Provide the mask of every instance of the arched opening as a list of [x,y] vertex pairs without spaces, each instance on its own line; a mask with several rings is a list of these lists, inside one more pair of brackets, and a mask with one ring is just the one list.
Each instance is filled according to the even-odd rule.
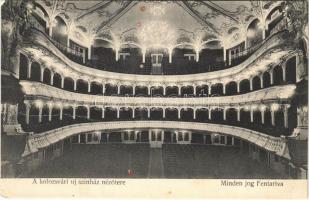
[[176,86],[167,86],[166,89],[166,96],[171,97],[179,96],[178,95],[178,87]]
[[271,80],[270,73],[266,71],[265,73],[264,71],[263,78],[263,87],[265,88],[270,87],[271,83]]
[[191,108],[184,108],[182,109],[181,110],[181,120],[184,121],[193,121],[193,109]]
[[144,120],[148,119],[148,112],[147,108],[136,108],[135,111],[135,118],[139,120]]
[[223,94],[223,87],[222,83],[218,83],[211,86],[211,95],[214,96],[222,96]]
[[67,46],[68,34],[68,29],[66,24],[62,18],[58,16],[56,16],[53,22],[54,22],[55,26],[52,29],[52,38],[56,41],[60,43],[64,46]]
[[281,85],[283,82],[283,71],[281,66],[276,66],[273,71],[274,81],[274,85]]
[[122,109],[121,107],[119,112],[120,120],[131,120],[132,118],[132,108],[127,107],[123,107]]
[[250,92],[250,83],[248,79],[246,79],[242,80],[239,84],[240,84],[240,94],[242,94]]
[[74,91],[74,80],[73,79],[69,77],[65,77],[64,80],[64,89],[68,91]]
[[268,37],[272,31],[276,26],[279,22],[280,23],[284,16],[283,17],[282,9],[281,5],[276,7],[270,11],[266,18],[266,24],[267,28],[266,33],[266,37]]
[[99,95],[103,94],[103,88],[102,84],[101,84],[97,82],[91,82],[91,89],[90,93],[94,95],[98,95],[101,94]]
[[28,126],[30,130],[35,131],[37,130],[39,122],[38,120],[39,116],[38,118],[39,114],[39,109],[37,107],[33,106],[31,106],[29,113],[29,124]]
[[73,123],[73,107],[67,106],[66,105],[63,109],[63,120],[66,124],[70,124]]
[[22,80],[26,80],[28,79],[27,75],[28,71],[28,62],[29,62],[27,57],[24,54],[20,53],[19,72],[19,79]]
[[32,81],[36,81],[40,82],[41,70],[40,64],[36,62],[33,62],[31,66],[31,76],[30,80]]
[[284,129],[284,114],[282,110],[279,110],[275,112],[275,127],[279,128],[280,129]]
[[193,96],[193,86],[183,86],[181,89],[181,96]]
[[105,119],[108,121],[116,120],[117,118],[117,109],[112,107],[106,107],[105,110]]
[[123,96],[127,96],[132,95],[133,91],[133,90],[132,86],[127,85],[124,85],[120,86],[120,94]]
[[43,83],[50,85],[51,81],[50,83],[51,79],[51,71],[47,68],[44,69],[43,78]]
[[53,85],[58,88],[61,88],[61,79],[62,79],[60,74],[56,73],[54,75]]
[[216,109],[212,109],[211,112],[211,121],[215,123],[222,123],[223,121],[223,109],[219,108],[214,108]]
[[199,85],[201,86],[197,86],[196,91],[197,96],[204,97],[202,96],[207,96],[208,94],[208,85]]
[[240,112],[240,125],[244,127],[248,127],[250,124],[250,111],[247,109],[241,109]]
[[56,127],[59,126],[60,122],[59,124],[60,120],[60,113],[61,115],[60,110],[60,108],[56,106],[54,106],[52,110],[52,121],[55,127],[56,125]]
[[264,112],[264,123],[265,127],[271,127],[271,113],[270,109],[266,109]]
[[46,123],[49,122],[49,109],[47,105],[44,105],[42,109],[42,123]]
[[117,85],[106,84],[105,91],[105,95],[109,96],[113,95],[117,95],[117,89],[118,91],[117,86]]
[[247,38],[247,47],[252,47],[257,45],[263,41],[263,33],[264,29],[262,24],[259,19],[254,19],[249,25],[247,31],[246,40]]
[[135,92],[136,96],[145,96],[143,97],[148,96],[148,88],[145,86],[137,86]]
[[292,83],[296,83],[296,56],[291,58],[286,62],[286,79],[287,83],[292,84]]
[[236,125],[237,123],[237,110],[234,108],[228,108],[226,111],[226,123],[232,125]]
[[162,97],[163,95],[163,87],[157,86],[153,87],[151,87],[151,96],[157,97],[155,96]]
[[178,120],[178,110],[175,108],[167,108],[166,111],[166,119],[169,120],[173,121]]
[[79,123],[87,122],[88,121],[87,117],[88,111],[86,107],[84,106],[80,106],[76,107],[76,121]]
[[150,113],[151,111],[151,120],[162,120],[163,118],[163,109],[161,108],[151,108]]
[[203,140],[204,142],[203,138],[203,134],[199,133],[192,133],[192,138],[191,142],[197,144],[203,144]]
[[90,117],[91,121],[102,121],[102,108],[97,107],[93,106],[95,107],[90,107]]
[[233,81],[231,83],[230,81],[227,85],[226,83],[226,95],[236,95],[237,93],[237,83]]
[[88,92],[88,82],[84,80],[80,79],[78,79],[76,83],[77,92],[85,94],[89,93]]
[[261,89],[261,85],[260,78],[257,76],[255,76],[252,81],[253,86],[253,90],[257,90]]
[[260,125],[262,121],[262,119],[261,112],[259,110],[255,110],[254,112],[253,110],[253,122],[256,124]]
[[200,122],[207,122],[208,120],[209,115],[208,113],[208,109],[204,108],[200,108],[202,109],[197,109],[196,112],[196,120]]

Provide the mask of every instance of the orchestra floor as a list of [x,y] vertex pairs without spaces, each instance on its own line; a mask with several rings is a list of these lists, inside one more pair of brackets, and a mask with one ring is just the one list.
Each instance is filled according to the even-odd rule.
[[239,178],[244,179],[248,178],[261,179],[271,179],[286,178],[257,161],[251,159],[245,151],[233,146],[191,145],[163,144],[162,149],[154,149],[150,148],[149,144],[73,144],[71,150],[64,152],[63,156],[46,163],[38,169],[27,175],[27,177],[44,177],[55,178],[59,177],[76,178],[168,178],[197,179],[210,179]]

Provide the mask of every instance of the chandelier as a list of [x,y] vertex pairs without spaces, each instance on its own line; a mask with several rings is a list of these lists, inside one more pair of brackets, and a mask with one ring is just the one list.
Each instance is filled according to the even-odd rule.
[[156,20],[157,21],[150,21],[146,23],[139,29],[138,30],[137,36],[142,46],[143,46],[147,48],[170,48],[174,46],[176,42],[177,38],[177,33],[168,23],[164,21],[160,21]]

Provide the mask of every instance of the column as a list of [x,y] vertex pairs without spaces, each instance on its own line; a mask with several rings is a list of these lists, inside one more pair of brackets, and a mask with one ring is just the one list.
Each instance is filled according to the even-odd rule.
[[37,108],[39,109],[39,111],[38,122],[41,123],[42,121],[42,107]]
[[145,63],[146,51],[147,50],[142,50],[142,63]]
[[172,50],[169,50],[169,63],[172,63]]
[[148,111],[147,115],[149,119],[150,117],[150,108],[147,108],[147,113]]
[[148,136],[149,142],[153,141],[151,139],[151,130],[148,131]]
[[211,85],[212,84],[208,85],[208,96],[212,95],[211,94],[211,89],[212,91],[211,87],[212,89]]
[[209,109],[208,112],[208,119],[211,120],[211,109]]
[[265,122],[265,110],[261,110],[261,123],[264,124]]
[[167,86],[163,85],[163,96],[167,95],[166,94],[166,87]]
[[120,117],[120,108],[117,108],[117,119],[121,118]]
[[266,27],[267,26],[263,25],[262,36],[263,41],[266,37]]
[[73,118],[75,121],[76,117],[76,107],[74,106],[72,107],[73,111]]
[[48,106],[49,110],[48,117],[48,121],[51,121],[52,119],[52,106]]
[[92,92],[91,91],[91,83],[92,82],[88,81],[88,93]]
[[223,61],[226,62],[226,50],[224,46],[223,49]]
[[31,105],[30,104],[26,104],[26,123],[28,126],[29,122],[29,117]]
[[91,44],[88,48],[88,60],[92,59],[91,58]]
[[260,81],[261,89],[263,89],[264,88],[263,75],[262,73],[259,77],[260,77]]
[[234,147],[235,143],[233,135],[232,138],[231,145],[233,145]]
[[105,117],[105,107],[100,108],[102,109],[102,119],[106,118]]
[[181,96],[181,86],[178,86],[178,96]]
[[51,71],[50,84],[51,85],[53,85],[54,81],[54,72]]
[[135,116],[135,108],[133,106],[132,111],[132,117],[134,120]]
[[163,112],[163,118],[164,120],[166,116],[165,112],[165,108],[162,108]]
[[196,96],[196,87],[198,86],[194,85],[193,86],[193,95]]
[[226,118],[226,110],[228,109],[224,108],[223,111],[223,119],[225,122]]
[[178,110],[178,119],[182,118],[181,117],[181,109],[180,108],[176,109]]
[[286,106],[288,105],[284,106],[284,127],[287,128],[288,128],[288,106]]
[[40,81],[43,82],[44,74],[44,67],[41,66],[40,69]]
[[272,68],[269,72],[270,74],[270,84],[273,85],[274,83],[273,70]]
[[87,119],[90,119],[90,108],[91,107],[87,106]]
[[50,21],[49,23],[48,21],[49,29],[49,36],[52,37],[52,21]]
[[65,77],[61,76],[61,87],[63,90],[64,86],[64,78]]
[[106,87],[104,83],[102,83],[102,94],[105,95],[105,93]]
[[73,81],[74,87],[74,91],[78,90],[77,89],[77,82],[74,78]]
[[283,63],[282,67],[283,73],[283,81],[286,82],[286,63]]
[[250,122],[253,122],[254,121],[253,116],[254,112],[253,109],[250,109]]
[[60,114],[59,119],[62,120],[63,118],[63,107],[61,105],[60,110]]
[[250,87],[250,91],[254,90],[253,89],[253,77],[250,77],[249,81]]
[[226,92],[226,86],[224,82],[223,84],[223,93],[225,96]]
[[206,142],[206,136],[207,135],[203,134],[203,144],[207,143]]
[[118,61],[119,59],[119,50],[115,50],[115,60]]
[[240,108],[238,108],[237,111],[237,121],[240,121]]
[[29,58],[28,60],[28,64],[27,73],[27,78],[30,79],[31,77],[31,70],[32,62]]
[[67,37],[67,48],[70,48],[70,34],[68,34]]
[[132,89],[133,96],[135,96],[136,90],[136,85],[134,85],[133,84]]
[[199,62],[199,51],[198,50],[194,50],[196,51],[196,62]]
[[271,111],[271,120],[272,126],[275,126],[275,111]]
[[80,133],[78,136],[78,143],[80,143]]
[[164,142],[164,130],[162,130],[161,133],[161,141]]
[[151,87],[152,86],[148,85],[148,94],[150,97],[151,93]]
[[117,85],[117,94],[120,95],[121,90],[120,89],[120,85]]
[[240,81],[237,81],[237,93],[240,93]]

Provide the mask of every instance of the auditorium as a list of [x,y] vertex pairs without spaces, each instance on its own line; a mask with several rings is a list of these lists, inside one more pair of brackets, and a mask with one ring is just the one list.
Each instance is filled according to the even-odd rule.
[[116,178],[161,179],[307,179],[308,100],[308,4],[306,0],[290,1],[154,1],[67,0],[4,0],[1,5],[1,178],[88,178],[102,178],[112,180]]

